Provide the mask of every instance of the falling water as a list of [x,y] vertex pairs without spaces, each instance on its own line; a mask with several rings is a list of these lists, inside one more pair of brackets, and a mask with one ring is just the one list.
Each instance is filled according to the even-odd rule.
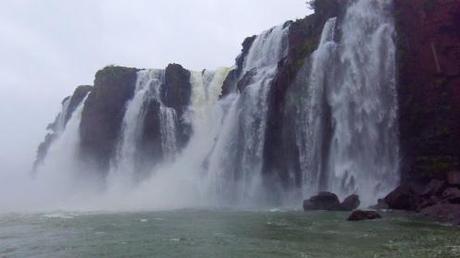
[[298,147],[300,151],[300,159],[303,172],[303,176],[305,188],[308,192],[308,195],[316,193],[320,187],[324,165],[321,158],[325,155],[325,148],[322,144],[329,135],[325,134],[326,119],[325,108],[325,97],[327,84],[330,77],[327,76],[327,71],[332,66],[334,59],[337,45],[334,41],[334,35],[336,28],[337,18],[332,18],[326,22],[323,30],[318,48],[312,55],[311,69],[308,81],[309,84],[307,100],[303,103],[306,108],[299,119],[299,131],[297,136],[299,140]]
[[342,196],[352,193],[360,194],[365,203],[370,203],[389,191],[398,182],[397,101],[395,86],[395,47],[393,39],[394,31],[391,9],[392,1],[360,0],[352,3],[348,8],[341,26],[341,41],[337,43],[334,40],[335,20],[330,20],[325,26],[320,46],[313,56],[310,81],[309,125],[308,138],[313,148],[308,157],[310,171],[305,171],[306,188],[315,187],[320,190],[328,190],[338,193]]
[[171,108],[164,106],[159,95],[161,85],[164,83],[164,70],[151,69],[138,71],[134,97],[127,104],[125,113],[122,124],[121,136],[115,160],[113,162],[111,171],[112,177],[117,177],[124,181],[136,178],[136,172],[140,169],[138,165],[139,146],[144,128],[145,113],[145,109],[149,101],[157,101],[160,105],[159,113],[161,140],[161,146],[165,157],[165,161],[172,161],[176,153],[176,127],[177,119],[175,110]]
[[[56,183],[53,187],[58,188],[62,187],[61,191],[69,191],[68,187],[72,185],[77,187],[74,180],[78,176],[79,166],[77,159],[79,149],[80,137],[80,133],[79,129],[83,108],[87,98],[87,95],[77,107],[71,115],[69,120],[63,127],[59,136],[51,146],[45,159],[42,166],[39,167],[38,173],[42,182],[48,182],[48,180]],[[62,113],[63,115],[67,105],[64,104],[64,109]]]
[[210,156],[208,170],[213,181],[213,186],[220,195],[224,196],[226,200],[233,199],[237,202],[248,201],[255,198],[260,186],[260,180],[263,158],[263,151],[268,107],[267,102],[267,96],[273,79],[276,74],[279,61],[286,56],[287,46],[287,36],[288,26],[278,26],[259,35],[254,41],[243,64],[241,79],[245,79],[246,83],[240,91],[231,94],[219,102],[218,106],[223,110],[222,126],[216,142]]

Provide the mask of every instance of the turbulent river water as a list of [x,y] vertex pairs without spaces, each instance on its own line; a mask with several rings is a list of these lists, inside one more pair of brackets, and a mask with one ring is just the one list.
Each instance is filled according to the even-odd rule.
[[23,215],[13,214],[0,216],[0,257],[187,257],[418,257],[460,257],[460,237],[458,229],[396,214],[384,214],[384,219],[370,222],[348,222],[344,219],[349,214],[340,212],[316,212],[308,213],[276,210],[266,211],[199,210],[180,210],[176,211],[125,213],[80,213],[60,212]]

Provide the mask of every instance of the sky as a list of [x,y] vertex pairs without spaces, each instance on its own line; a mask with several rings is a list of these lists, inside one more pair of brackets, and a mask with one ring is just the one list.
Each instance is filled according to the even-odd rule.
[[232,66],[241,48],[241,43],[245,37],[256,34],[290,19],[302,18],[309,13],[304,0],[65,0],[0,0],[0,7],[0,164],[0,173],[15,173],[29,169],[34,158],[36,149],[46,133],[46,125],[53,120],[60,108],[60,101],[72,92],[77,85],[92,84],[95,72],[105,66],[112,64],[142,68],[163,68],[169,63],[179,63],[191,70],[211,69],[223,66]]

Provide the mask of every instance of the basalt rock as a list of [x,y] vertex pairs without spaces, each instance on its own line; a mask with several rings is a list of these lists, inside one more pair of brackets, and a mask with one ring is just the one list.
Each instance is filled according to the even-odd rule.
[[340,204],[341,209],[343,210],[350,211],[354,210],[358,208],[360,204],[360,200],[358,195],[354,194],[349,196]]
[[338,197],[334,193],[326,192],[320,192],[318,195],[314,196],[309,199],[304,201],[303,203],[303,207],[305,211],[312,210],[326,210],[330,211],[337,210],[341,210],[342,208]]
[[82,113],[80,132],[81,139],[80,148],[80,157],[83,162],[92,169],[103,172],[108,171],[110,159],[114,154],[116,150],[116,145],[120,134],[122,121],[124,116],[127,101],[133,97],[136,83],[138,69],[132,68],[113,66],[109,66],[97,72],[94,83],[94,88],[88,97]]
[[191,73],[180,65],[178,64],[169,64],[165,71],[165,81],[160,90],[161,100],[165,106],[172,108],[176,111],[178,119],[178,147],[181,148],[185,146],[190,138],[192,133],[191,124],[182,118],[191,102],[192,89],[190,81]]
[[375,211],[370,211],[356,210],[349,216],[347,220],[350,221],[354,221],[371,220],[380,219],[382,218],[380,214]]

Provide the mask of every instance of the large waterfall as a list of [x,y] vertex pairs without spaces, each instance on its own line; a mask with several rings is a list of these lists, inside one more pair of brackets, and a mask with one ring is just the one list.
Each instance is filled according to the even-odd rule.
[[[394,30],[390,0],[358,0],[349,3],[343,17],[332,17],[325,23],[317,49],[305,61],[300,91],[293,94],[301,100],[293,119],[294,159],[299,161],[300,184],[284,184],[285,192],[264,180],[265,153],[270,120],[272,88],[289,53],[291,22],[275,27],[254,38],[246,52],[241,55],[233,69],[223,68],[216,71],[184,72],[180,75],[176,74],[169,79],[166,70],[136,70],[137,77],[132,96],[124,105],[121,127],[107,177],[108,195],[116,193],[110,200],[104,199],[108,205],[124,201],[132,205],[150,205],[157,208],[168,202],[185,205],[227,205],[250,206],[265,200],[268,192],[273,195],[293,194],[300,200],[298,193],[304,198],[323,190],[335,192],[342,197],[354,193],[359,194],[364,204],[370,204],[393,188],[398,180],[397,98],[396,94]],[[80,118],[85,101],[79,105],[65,127],[68,100],[63,104],[64,110],[57,120],[59,140],[52,144],[43,169],[57,162],[72,169],[80,167],[77,158]],[[168,96],[162,93],[168,87],[175,87]],[[180,105],[171,100],[171,96],[181,98]],[[233,75],[233,84],[226,80]],[[277,171],[280,175],[288,171]],[[52,170],[64,170],[60,167]]]
[[[305,113],[308,124],[306,128],[308,143],[305,153],[305,173],[306,191],[328,190],[344,196],[353,193],[359,193],[365,203],[371,203],[376,197],[387,193],[396,185],[398,178],[398,168],[397,101],[396,90],[394,30],[391,9],[392,1],[360,0],[352,3],[348,8],[340,28],[336,28],[336,19],[331,19],[326,23],[318,50],[312,55],[312,66],[309,81],[309,98]],[[335,34],[340,30],[341,39]]]

